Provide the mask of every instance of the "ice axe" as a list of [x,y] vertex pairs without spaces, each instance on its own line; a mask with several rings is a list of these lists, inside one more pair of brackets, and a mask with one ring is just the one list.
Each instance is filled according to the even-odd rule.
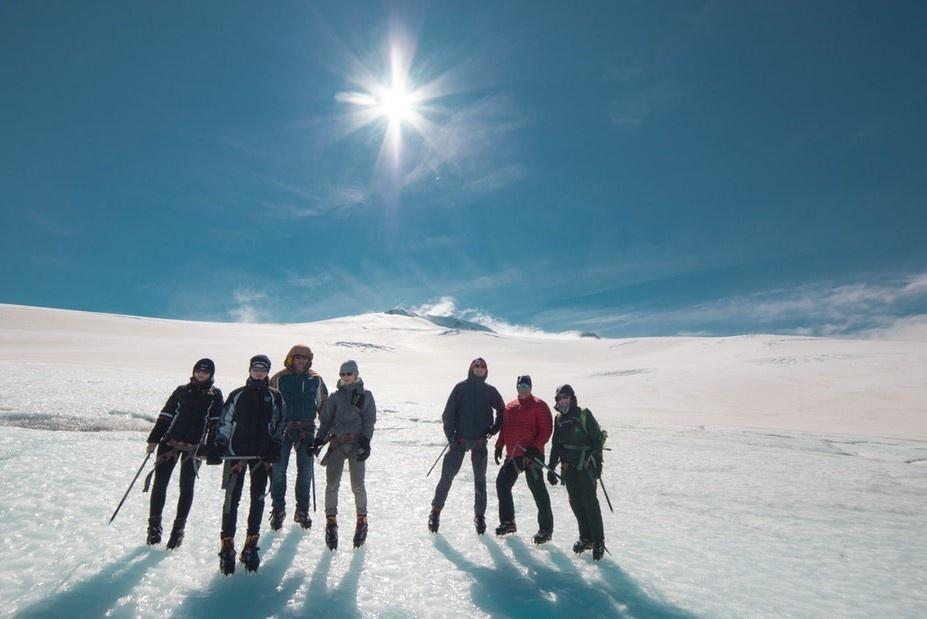
[[131,490],[147,463],[151,456],[151,451],[146,456],[138,470],[132,479],[126,491],[111,517],[108,523],[108,527],[112,522],[120,510]]
[[442,450],[439,455],[430,468],[426,474],[426,478],[428,477],[435,467],[450,445],[452,443],[448,442],[444,446]]

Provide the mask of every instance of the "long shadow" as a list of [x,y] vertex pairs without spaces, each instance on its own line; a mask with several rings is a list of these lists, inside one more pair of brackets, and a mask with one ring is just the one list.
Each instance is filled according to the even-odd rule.
[[456,567],[470,576],[473,581],[471,593],[473,603],[492,616],[561,617],[565,616],[626,617],[653,619],[694,619],[692,614],[649,597],[616,566],[608,569],[606,580],[620,579],[618,584],[604,587],[586,581],[566,555],[554,548],[550,552],[556,567],[545,564],[534,557],[522,540],[511,539],[511,546],[518,562],[528,569],[528,575],[508,557],[494,540],[481,537],[481,542],[487,549],[494,564],[491,568],[470,562],[441,536],[435,536],[434,544]]
[[337,586],[330,588],[327,584],[328,577],[331,567],[333,552],[323,551],[309,584],[305,602],[300,616],[314,616],[356,618],[361,617],[357,602],[357,591],[366,553],[365,549],[354,550],[349,568]]
[[165,552],[142,547],[132,551],[88,579],[77,583],[68,590],[51,596],[16,613],[17,616],[31,619],[68,617],[77,618],[90,618],[103,616],[116,604],[119,599],[129,594],[141,580],[148,570],[168,556]]
[[[528,548],[523,540],[514,537],[510,544],[516,559],[534,572],[534,579],[541,586],[556,593],[558,600],[568,607],[582,608],[592,604],[594,608],[618,607],[619,615],[643,619],[696,619],[697,615],[650,596],[614,562],[606,557],[596,564],[605,582],[604,588],[585,581],[573,561],[563,551],[553,546],[545,546],[544,550],[553,562],[553,566],[539,560]],[[580,589],[574,585],[579,580],[586,586]]]
[[[215,560],[216,576],[205,589],[189,595],[172,616],[179,618],[187,617],[199,619],[206,617],[244,617],[269,616],[282,613],[303,580],[302,575],[296,575],[284,580],[284,575],[295,559],[300,541],[304,535],[301,529],[293,528],[281,541],[274,553],[266,557],[262,555],[262,561],[257,573],[247,573],[239,562],[233,575],[227,576],[218,573],[218,555]],[[272,540],[266,537],[265,545]]]

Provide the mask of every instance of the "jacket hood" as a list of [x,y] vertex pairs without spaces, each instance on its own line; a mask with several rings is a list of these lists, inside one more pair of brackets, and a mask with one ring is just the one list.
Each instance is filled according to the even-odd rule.
[[[488,377],[488,365],[485,360],[481,357],[477,357],[471,361],[468,370],[468,380],[473,379],[471,380],[485,381]],[[486,374],[482,377],[477,377],[474,372],[474,365],[478,362],[482,362],[486,367]]]
[[309,360],[306,367],[307,369],[311,367],[314,355],[309,347],[304,345],[299,344],[293,346],[287,354],[283,365],[288,369],[293,370],[292,362],[295,355],[300,354],[307,356]]

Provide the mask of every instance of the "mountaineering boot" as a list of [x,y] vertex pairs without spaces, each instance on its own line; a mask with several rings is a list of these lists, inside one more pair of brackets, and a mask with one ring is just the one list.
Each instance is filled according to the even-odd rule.
[[236,553],[234,545],[234,540],[231,536],[230,537],[222,538],[221,543],[220,551],[218,555],[220,559],[219,563],[220,571],[223,575],[230,575],[234,573],[235,567]]
[[510,522],[502,522],[495,530],[495,534],[498,536],[503,536],[507,534],[511,534],[517,531],[516,525],[514,522]]
[[575,542],[573,546],[573,553],[580,554],[585,551],[592,549],[592,541],[581,538]]
[[533,542],[538,545],[545,543],[551,540],[552,535],[552,531],[547,529],[540,529],[533,537]]
[[165,548],[172,550],[178,548],[181,544],[184,537],[185,519],[175,519],[169,539]]
[[269,521],[271,529],[274,531],[280,530],[282,526],[285,516],[285,510],[279,509],[281,510],[273,509],[272,507],[270,514]]
[[475,516],[474,521],[475,528],[478,535],[484,535],[486,528],[485,516]]
[[437,533],[440,525],[440,509],[433,508],[429,514],[428,523],[428,527],[429,531],[433,533]]
[[260,534],[248,534],[245,543],[239,559],[248,572],[256,572],[260,564],[260,558],[258,552],[259,548],[257,545]]
[[338,542],[338,529],[337,520],[335,515],[326,516],[325,543],[328,549],[333,551],[337,548]]
[[592,549],[593,556],[593,560],[598,561],[604,556],[605,549],[604,541],[598,541],[593,544]]
[[355,532],[353,540],[354,549],[362,546],[365,542],[368,530],[367,515],[358,515],[357,519]]
[[311,528],[312,522],[307,510],[297,508],[294,514],[294,521],[302,528],[307,530]]
[[161,516],[149,518],[147,531],[146,542],[147,545],[156,545],[160,543],[162,538]]

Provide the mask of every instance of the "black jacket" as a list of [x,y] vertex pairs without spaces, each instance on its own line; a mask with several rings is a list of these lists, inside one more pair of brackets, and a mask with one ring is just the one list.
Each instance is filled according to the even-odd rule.
[[224,456],[263,456],[268,453],[273,442],[281,442],[284,429],[283,418],[283,401],[280,392],[269,386],[267,380],[257,381],[249,378],[245,386],[237,389],[230,393],[223,408],[217,434],[217,441],[226,445]]
[[[498,390],[485,382],[485,378],[478,378],[471,370],[467,379],[455,385],[447,401],[442,417],[444,433],[449,442],[459,439],[472,440],[483,437],[487,430],[497,431],[501,427],[505,404]],[[493,417],[493,408],[496,412],[495,421]]]
[[174,440],[186,443],[199,444],[205,442],[207,428],[217,423],[223,406],[223,397],[221,391],[210,383],[202,385],[191,380],[188,384],[177,387],[168,399],[148,437],[148,443],[157,443],[163,440]]

